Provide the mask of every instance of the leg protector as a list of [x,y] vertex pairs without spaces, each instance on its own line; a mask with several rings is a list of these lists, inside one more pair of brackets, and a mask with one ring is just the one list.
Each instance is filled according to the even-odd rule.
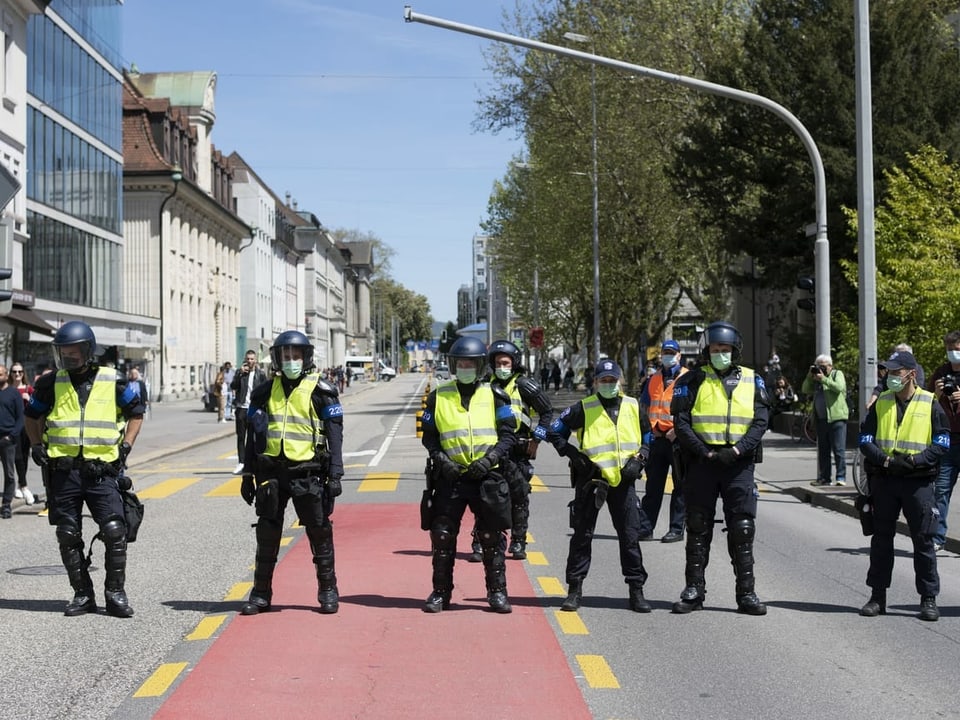
[[123,618],[132,616],[135,612],[130,605],[124,589],[127,557],[126,525],[123,520],[114,517],[109,519],[100,526],[100,531],[105,547],[105,600],[107,613],[113,616]]
[[253,588],[248,599],[241,608],[241,615],[253,615],[263,612],[269,611],[272,599],[272,579],[279,551],[280,544],[282,537],[282,524],[273,518],[259,517],[256,527],[256,533],[257,545]]
[[757,616],[766,614],[766,607],[759,599],[755,592],[753,541],[755,534],[755,523],[752,517],[740,515],[735,515],[728,518],[728,546],[736,578],[736,586],[735,590],[739,612]]
[[431,529],[432,550],[433,554],[432,560],[433,574],[432,581],[434,590],[448,596],[453,588],[453,572],[455,561],[456,538],[451,528],[449,518],[441,517],[435,520]]
[[505,591],[506,587],[505,566],[504,552],[501,544],[503,535],[498,531],[482,530],[479,535],[482,551],[486,585],[488,592],[497,591]]
[[688,509],[687,516],[688,533],[686,543],[686,562],[685,575],[687,587],[697,587],[701,599],[705,592],[705,570],[709,561],[709,553],[713,530],[713,517],[701,508],[692,507]]
[[318,601],[320,605],[320,612],[324,614],[331,614],[336,613],[339,607],[339,598],[335,570],[335,560],[332,525],[327,521],[323,525],[306,527],[306,533],[309,539],[317,574],[318,584]]
[[69,581],[75,593],[74,597],[67,605],[64,611],[65,616],[76,616],[87,613],[96,612],[97,608],[91,579],[88,572],[88,563],[83,554],[83,542],[82,535],[77,525],[71,521],[63,520],[58,526],[56,532],[62,561],[67,573]]

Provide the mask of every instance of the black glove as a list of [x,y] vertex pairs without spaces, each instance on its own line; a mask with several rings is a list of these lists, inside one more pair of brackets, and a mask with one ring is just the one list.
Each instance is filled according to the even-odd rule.
[[595,489],[594,499],[596,509],[601,509],[606,499],[609,488],[609,484],[604,480],[600,480],[598,481],[594,481]]
[[645,465],[644,459],[639,456],[631,456],[621,469],[621,477],[623,481],[630,483],[638,480]]
[[123,473],[122,473],[117,477],[117,481],[118,489],[122,492],[126,492],[131,490],[133,485],[130,477]]
[[911,472],[915,469],[915,465],[911,456],[903,455],[896,455],[891,458],[889,469],[893,471],[896,474],[907,474]]
[[326,484],[329,497],[334,498],[339,497],[342,493],[341,476],[338,475],[329,477]]
[[255,478],[253,474],[243,474],[240,488],[240,492],[243,499],[248,505],[252,505],[256,495]]
[[119,459],[121,463],[125,463],[128,456],[132,449],[131,445],[127,441],[123,441],[119,446]]
[[581,477],[592,477],[596,466],[589,458],[581,453],[578,452],[570,456],[570,465],[576,476]]
[[31,447],[31,456],[35,464],[42,467],[48,466],[49,461],[49,456],[46,447],[41,443],[37,443]]
[[732,465],[738,460],[740,456],[737,453],[732,447],[725,447],[716,452],[716,458],[720,463],[727,466]]
[[460,476],[460,466],[447,455],[443,452],[436,452],[432,455],[432,459],[440,475],[444,481],[451,483],[457,480]]
[[495,464],[490,458],[488,454],[471,463],[462,474],[462,479],[474,481],[483,479],[489,472]]

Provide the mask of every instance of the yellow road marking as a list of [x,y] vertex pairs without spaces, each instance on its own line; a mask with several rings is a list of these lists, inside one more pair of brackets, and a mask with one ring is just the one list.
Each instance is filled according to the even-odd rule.
[[178,663],[166,663],[161,665],[154,672],[140,687],[133,695],[133,697],[156,697],[161,695],[166,692],[181,672],[187,667],[188,663],[184,662]]
[[239,582],[234,585],[223,598],[224,601],[240,600],[245,598],[253,587],[253,582]]
[[544,594],[554,596],[565,596],[566,592],[563,585],[557,577],[540,576],[537,579]]
[[589,686],[595,689],[616,689],[620,688],[620,684],[602,655],[575,655],[576,659]]
[[139,499],[160,499],[165,498],[198,482],[201,479],[197,477],[185,477],[183,478],[172,478],[161,482],[146,489],[137,492]]
[[588,635],[589,633],[578,613],[559,610],[555,610],[554,614],[562,632],[567,635]]
[[221,460],[232,458],[238,458],[237,453],[229,452],[217,456],[216,459]]
[[396,491],[400,476],[400,472],[391,472],[387,473],[368,473],[358,487],[358,492],[391,492]]
[[299,519],[295,514],[293,522],[290,527],[292,529],[298,529],[302,527],[299,521]]
[[204,497],[236,497],[240,495],[240,486],[242,479],[241,477],[235,477],[208,491]]
[[344,464],[344,469],[357,468],[364,468],[368,467],[368,464],[364,463],[355,463],[351,464]]
[[549,489],[537,475],[533,475],[530,481],[531,488],[531,492],[549,492]]
[[536,551],[527,551],[527,560],[529,564],[534,565],[549,565],[544,553]]
[[290,536],[283,536],[280,541],[280,545],[281,547],[285,547],[290,544],[293,540],[294,538]]
[[217,615],[203,618],[191,633],[186,636],[185,640],[203,640],[208,639],[216,632],[226,619],[228,615]]
[[526,534],[526,542],[529,543],[534,543],[535,541],[532,534],[528,531]]

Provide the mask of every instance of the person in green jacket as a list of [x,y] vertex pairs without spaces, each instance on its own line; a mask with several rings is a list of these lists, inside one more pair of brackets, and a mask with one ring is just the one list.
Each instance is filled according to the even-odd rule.
[[814,417],[816,422],[818,466],[817,478],[810,484],[820,486],[831,485],[831,453],[836,465],[836,475],[833,485],[840,486],[845,485],[846,464],[845,453],[849,409],[846,397],[846,384],[843,372],[833,367],[832,359],[829,355],[821,354],[816,359],[802,385],[802,393],[813,396]]

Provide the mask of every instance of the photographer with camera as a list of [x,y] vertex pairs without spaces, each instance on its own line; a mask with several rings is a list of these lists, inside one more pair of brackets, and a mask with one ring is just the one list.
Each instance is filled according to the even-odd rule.
[[238,463],[234,471],[235,475],[242,473],[244,466],[244,457],[248,423],[248,412],[252,390],[258,385],[267,380],[266,374],[258,365],[256,353],[253,349],[246,351],[242,367],[235,373],[231,386],[233,395],[235,426],[237,435]]
[[950,428],[950,451],[942,456],[938,475],[935,482],[935,500],[939,515],[939,523],[934,535],[934,543],[936,551],[942,549],[945,543],[949,505],[953,490],[960,472],[960,329],[945,334],[944,341],[947,362],[936,369],[929,382],[927,389],[935,394],[948,419]]
[[836,465],[836,476],[833,484],[839,486],[845,485],[846,464],[845,453],[849,409],[846,399],[846,385],[843,373],[833,367],[832,358],[828,355],[822,354],[817,357],[802,385],[802,393],[813,397],[814,418],[816,422],[817,438],[818,473],[816,479],[811,484],[817,486],[826,486],[831,484],[831,453]]

